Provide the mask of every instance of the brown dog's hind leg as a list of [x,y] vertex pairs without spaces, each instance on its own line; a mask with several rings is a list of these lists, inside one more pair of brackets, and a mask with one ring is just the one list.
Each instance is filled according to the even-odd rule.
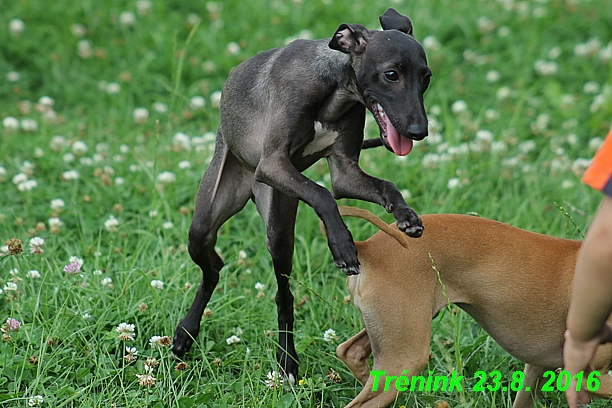
[[369,359],[371,354],[371,347],[369,338],[366,330],[364,329],[354,336],[337,347],[336,352],[339,359],[342,360],[361,384],[365,385],[369,377],[370,373]]
[[[525,377],[523,383],[523,390],[518,391],[513,404],[513,408],[533,408],[537,399],[541,394],[542,380],[542,376],[548,369],[527,364],[526,363],[524,370]],[[530,391],[524,391],[528,386]]]

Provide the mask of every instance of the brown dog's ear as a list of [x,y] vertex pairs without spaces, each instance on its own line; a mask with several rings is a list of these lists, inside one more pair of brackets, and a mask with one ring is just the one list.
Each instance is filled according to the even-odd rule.
[[356,24],[341,24],[328,44],[330,48],[348,54],[354,53],[355,54],[362,54],[366,49],[367,43],[367,39],[369,31],[362,25]]
[[405,33],[406,34],[412,35],[413,31],[411,20],[407,17],[400,14],[393,8],[389,8],[384,14],[379,17],[381,27],[385,30],[395,29]]

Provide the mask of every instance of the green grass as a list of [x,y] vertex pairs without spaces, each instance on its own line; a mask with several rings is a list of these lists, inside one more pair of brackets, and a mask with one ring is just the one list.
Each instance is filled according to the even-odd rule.
[[[148,14],[137,13],[137,1],[0,1],[0,118],[36,120],[37,130],[0,128],[0,242],[16,237],[24,242],[24,255],[0,257],[0,321],[13,317],[23,323],[9,341],[0,341],[0,407],[26,407],[31,396],[43,395],[43,406],[72,407],[290,407],[339,407],[348,403],[362,388],[335,355],[335,346],[361,330],[361,319],[351,304],[345,304],[344,276],[334,266],[313,210],[300,205],[292,286],[296,300],[296,343],[301,360],[302,386],[272,389],[263,385],[268,372],[275,370],[276,328],[275,285],[270,258],[263,245],[264,228],[252,204],[221,228],[217,245],[226,263],[219,286],[208,306],[213,314],[203,318],[202,331],[186,361],[188,370],[177,371],[167,348],[150,348],[150,337],[170,335],[192,301],[201,274],[186,252],[187,233],[199,180],[214,149],[209,134],[218,126],[218,111],[210,98],[220,90],[231,68],[260,51],[281,45],[298,34],[327,39],[343,21],[378,28],[378,16],[390,5],[412,18],[416,37],[427,45],[428,60],[434,75],[425,99],[435,133],[403,160],[382,149],[363,152],[361,163],[370,174],[389,179],[410,193],[409,204],[420,213],[475,213],[541,233],[576,239],[586,230],[601,196],[580,183],[580,161],[595,154],[593,138],[604,138],[612,118],[610,49],[612,10],[605,0],[555,0],[527,2],[425,0],[381,2],[315,1],[188,2],[151,0]],[[467,376],[464,393],[417,393],[402,395],[395,406],[428,407],[445,400],[453,407],[511,407],[512,393],[470,393],[476,370],[500,370],[507,382],[523,364],[507,355],[464,312],[444,310],[433,323],[431,370],[439,376],[460,370]],[[156,386],[148,388],[137,384],[148,356],[157,358]],[[346,220],[356,239],[365,239],[376,230],[360,220]],[[123,322],[136,325],[134,341],[119,341],[115,328]],[[326,165],[320,162],[307,171],[308,176],[329,186]],[[82,274],[68,276],[63,270],[72,255],[83,259]],[[32,191],[21,191],[12,179],[21,172],[38,183]],[[30,255],[28,244],[33,235],[45,238],[44,254]],[[564,406],[563,393],[548,393],[538,406]],[[20,36],[9,33],[9,22],[16,18],[26,23]],[[139,349],[136,363],[124,363],[126,345]],[[149,109],[149,118],[136,124],[132,112],[141,106]],[[539,61],[556,62],[557,72],[542,76]],[[163,186],[156,177],[166,170],[175,174],[175,181]],[[37,106],[42,96],[53,98],[52,114]],[[188,103],[193,96],[203,96],[207,105],[196,110]],[[391,221],[376,205],[343,200],[371,210]],[[126,26],[120,22],[124,11],[134,12],[135,24]],[[324,342],[322,333],[331,328],[339,335],[336,342]],[[51,232],[48,220],[56,216],[63,223],[58,232]],[[111,215],[120,222],[115,233],[104,226]],[[181,131],[190,138],[190,146],[182,146],[174,136]],[[230,345],[225,341],[240,328],[240,342]],[[60,198],[66,203],[62,210],[51,209],[51,201]],[[65,180],[64,171],[78,171],[78,180]],[[458,100],[466,101],[467,110],[454,112]],[[370,138],[378,135],[370,120],[366,131]],[[168,112],[156,112],[153,103],[163,103]],[[152,288],[151,280],[162,280],[164,289]],[[328,377],[332,369],[341,376],[338,383]],[[255,287],[257,281],[266,285],[261,297]],[[40,271],[40,278],[26,277],[29,270]],[[6,290],[8,282],[17,282],[17,291]],[[73,151],[83,141],[88,151]],[[73,34],[84,27],[84,37]]]

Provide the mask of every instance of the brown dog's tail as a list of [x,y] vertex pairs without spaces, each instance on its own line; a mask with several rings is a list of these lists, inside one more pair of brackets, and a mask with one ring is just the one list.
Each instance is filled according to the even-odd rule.
[[407,249],[409,248],[408,240],[404,233],[390,225],[378,217],[367,210],[355,207],[345,206],[340,206],[339,211],[342,216],[349,216],[361,218],[371,223],[387,234],[395,239],[402,246]]

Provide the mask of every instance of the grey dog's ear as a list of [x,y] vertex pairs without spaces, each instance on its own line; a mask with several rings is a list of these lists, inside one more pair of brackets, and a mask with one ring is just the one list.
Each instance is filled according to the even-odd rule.
[[366,50],[368,34],[369,32],[363,25],[355,24],[341,24],[338,28],[328,44],[331,49],[337,50],[347,54],[353,53],[360,54]]
[[413,30],[411,20],[407,17],[400,14],[393,8],[389,8],[384,14],[379,17],[381,27],[385,30],[395,29],[405,33],[406,34],[412,35]]

